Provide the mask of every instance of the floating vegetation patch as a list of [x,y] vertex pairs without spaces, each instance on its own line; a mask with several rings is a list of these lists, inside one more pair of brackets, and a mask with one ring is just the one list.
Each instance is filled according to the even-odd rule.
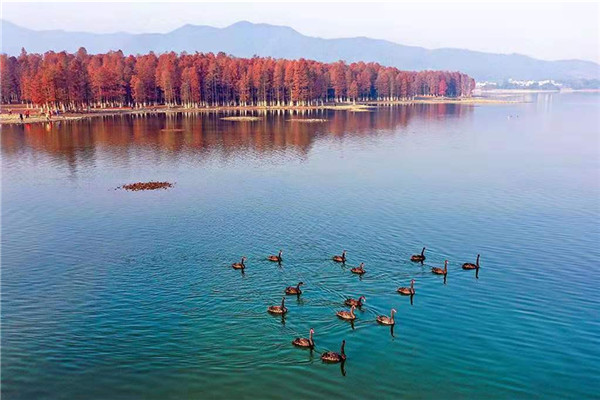
[[221,118],[221,120],[232,121],[258,121],[263,119],[261,117],[249,116],[231,116],[229,117],[225,117]]
[[184,130],[185,129],[175,128],[169,128],[171,129],[166,128],[165,129],[161,129],[161,132],[183,132]]
[[116,189],[124,189],[128,191],[143,191],[150,190],[167,189],[173,187],[173,184],[168,182],[151,181],[149,182],[138,182],[121,186]]
[[290,119],[286,121],[290,122],[294,122],[309,123],[315,123],[326,122],[329,120],[325,119],[320,119],[312,118],[314,119],[309,118],[306,118],[302,119]]

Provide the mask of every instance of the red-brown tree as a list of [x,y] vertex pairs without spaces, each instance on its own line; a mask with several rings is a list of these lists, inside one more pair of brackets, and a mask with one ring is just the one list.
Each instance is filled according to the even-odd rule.
[[357,62],[350,64],[340,61],[328,64],[305,59],[291,60],[256,57],[248,59],[229,56],[224,53],[177,54],[173,52],[157,55],[153,53],[125,57],[121,51],[113,51],[103,54],[88,55],[82,47],[76,54],[49,52],[42,54],[27,54],[24,49],[18,58],[0,55],[1,101],[5,103],[25,102],[45,107],[77,109],[84,107],[171,105],[182,105],[186,107],[304,105],[351,101],[396,101],[410,99],[416,96],[471,96],[475,80],[460,72],[435,71],[408,72],[374,63]]

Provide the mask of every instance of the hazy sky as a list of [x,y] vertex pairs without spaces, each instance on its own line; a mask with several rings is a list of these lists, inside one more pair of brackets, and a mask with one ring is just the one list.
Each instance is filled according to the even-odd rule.
[[497,3],[455,3],[451,2],[435,3],[264,3],[80,3],[12,3],[2,2],[2,18],[32,29],[57,29],[98,32],[167,32],[187,23],[223,27],[241,20],[290,26],[306,35],[328,38],[363,36],[385,39],[403,44],[421,46],[428,48],[453,47],[501,53],[520,53],[548,60],[579,58],[600,62],[599,18],[600,6],[598,2],[580,3],[511,2]]

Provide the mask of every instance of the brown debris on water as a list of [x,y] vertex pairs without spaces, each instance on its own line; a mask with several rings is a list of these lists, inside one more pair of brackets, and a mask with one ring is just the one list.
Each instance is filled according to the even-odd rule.
[[151,181],[149,182],[138,182],[124,185],[116,189],[121,188],[130,191],[141,191],[150,190],[167,189],[173,187],[173,184],[168,182]]

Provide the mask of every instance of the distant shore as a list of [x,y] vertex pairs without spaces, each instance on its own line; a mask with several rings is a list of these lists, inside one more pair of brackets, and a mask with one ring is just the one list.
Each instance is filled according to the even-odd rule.
[[[337,103],[309,106],[236,106],[200,107],[189,108],[182,106],[168,106],[164,105],[140,108],[125,107],[121,108],[95,108],[85,112],[66,112],[48,119],[45,115],[39,113],[39,108],[28,108],[23,104],[1,105],[0,124],[23,124],[79,120],[89,118],[133,114],[138,115],[143,114],[193,112],[199,113],[214,112],[239,112],[286,111],[331,110],[338,110],[352,112],[367,112],[376,108],[400,105],[425,104],[462,104],[466,105],[519,103],[519,101],[480,97],[446,98],[423,97],[410,100],[392,101],[378,101],[347,103]],[[30,113],[29,118],[24,118],[21,122],[19,114],[24,113],[27,109]]]
[[536,89],[475,89],[474,92],[476,95],[493,94],[491,95],[502,94],[522,94],[545,93],[599,93],[600,89],[558,89],[554,90]]

